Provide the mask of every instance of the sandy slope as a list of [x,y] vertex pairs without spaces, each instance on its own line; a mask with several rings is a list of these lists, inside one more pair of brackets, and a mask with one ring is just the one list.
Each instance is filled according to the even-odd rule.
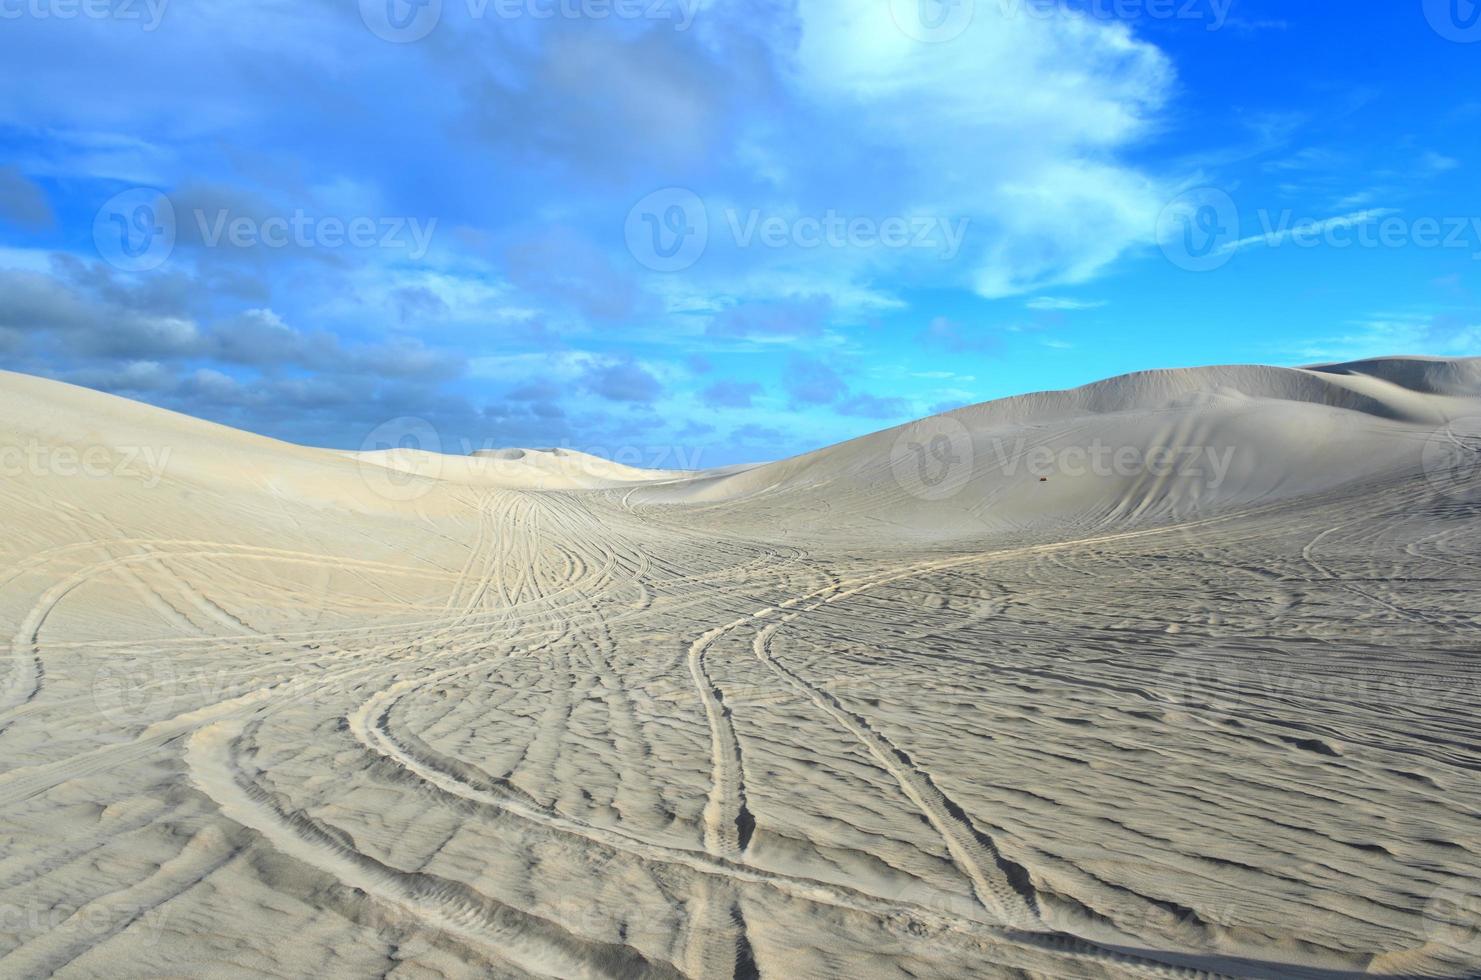
[[1481,361],[1388,360],[1296,370],[1251,367],[1155,372],[969,408],[781,463],[719,474],[646,473],[574,454],[534,451],[455,460],[401,448],[363,456],[294,447],[51,382],[0,373],[0,626],[10,643],[0,682],[0,976],[676,976],[717,977],[1136,976],[1471,976],[1481,974],[1481,808],[1477,636],[1481,615]]

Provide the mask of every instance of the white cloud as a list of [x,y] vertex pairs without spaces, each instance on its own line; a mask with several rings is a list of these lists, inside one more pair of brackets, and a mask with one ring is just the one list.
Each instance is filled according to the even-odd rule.
[[911,5],[851,0],[812,0],[799,6],[800,36],[790,80],[803,96],[820,107],[834,145],[856,148],[862,157],[891,160],[888,185],[862,189],[876,199],[891,200],[899,212],[971,218],[966,247],[952,270],[985,297],[1009,296],[1049,285],[1085,282],[1129,249],[1152,239],[1157,215],[1170,194],[1160,181],[1117,158],[1148,130],[1171,90],[1175,75],[1168,59],[1156,47],[1135,38],[1125,26],[1064,12],[1054,17],[1012,17],[999,5],[977,4],[975,17],[962,35],[939,45],[917,42],[896,26],[890,8]]
[[1104,301],[1090,301],[1048,296],[1033,298],[1025,304],[1028,309],[1039,311],[1080,311],[1101,308],[1108,304]]
[[1426,152],[1421,159],[1421,165],[1424,170],[1431,174],[1443,173],[1460,167],[1460,161],[1434,152]]
[[1344,361],[1394,355],[1472,356],[1481,355],[1481,325],[1447,315],[1427,312],[1389,311],[1376,313],[1352,324],[1348,333],[1309,340],[1292,349],[1292,353],[1307,362],[1328,361]]
[[1334,230],[1357,227],[1398,213],[1397,209],[1389,208],[1369,209],[1316,221],[1293,222],[1282,227],[1269,226],[1263,233],[1227,243],[1220,247],[1221,252],[1232,252],[1257,245],[1278,246],[1294,236],[1315,237],[1324,235]]
[[1361,207],[1370,204],[1378,198],[1377,191],[1367,190],[1350,194],[1337,200],[1334,205],[1335,209],[1344,210]]

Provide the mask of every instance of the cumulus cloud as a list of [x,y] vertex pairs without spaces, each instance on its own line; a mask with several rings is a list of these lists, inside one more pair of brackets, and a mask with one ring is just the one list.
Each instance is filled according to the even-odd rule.
[[201,339],[195,324],[186,318],[156,313],[147,308],[137,308],[115,298],[85,294],[52,275],[14,270],[0,270],[0,326],[36,339],[58,341],[73,355],[146,358],[155,357],[188,356],[198,348]]
[[751,445],[755,444],[772,445],[781,440],[783,435],[779,429],[752,423],[738,427],[731,432],[731,440],[737,443]]
[[37,229],[51,226],[55,219],[47,197],[43,189],[13,166],[0,166],[0,222],[8,222],[29,229]]
[[[878,318],[908,314],[913,291],[969,289],[993,298],[1092,279],[1153,233],[1164,194],[1161,178],[1128,160],[1175,85],[1166,57],[1121,25],[1068,12],[1010,18],[1002,5],[980,3],[967,33],[945,44],[918,44],[899,29],[886,2],[706,0],[693,26],[558,18],[475,23],[449,3],[438,31],[418,45],[387,45],[368,35],[352,4],[257,5],[228,1],[171,8],[168,29],[148,33],[26,17],[0,37],[10,83],[0,119],[15,134],[48,134],[16,159],[45,160],[47,169],[0,170],[0,222],[38,229],[55,213],[87,216],[128,185],[165,189],[178,209],[178,243],[165,267],[134,276],[76,256],[0,272],[0,350],[55,376],[84,371],[98,387],[156,392],[159,401],[252,428],[325,442],[398,408],[511,441],[599,430],[617,403],[628,426],[682,423],[643,409],[674,394],[717,409],[753,409],[761,388],[727,374],[745,356],[747,376],[782,370],[780,392],[794,408],[859,418],[889,418],[895,399],[853,392],[834,367],[855,355]],[[442,228],[424,262],[382,249],[211,248],[195,212],[263,220],[301,209],[317,215],[437,218]],[[656,275],[626,248],[624,224],[634,203],[662,187],[689,188],[701,197],[710,223],[706,252],[684,275]],[[958,249],[798,240],[797,230],[830,220],[963,230]],[[983,332],[942,321],[927,328],[925,341],[952,354],[990,350]],[[783,243],[738,242],[733,230],[754,218],[782,223]],[[55,100],[62,89],[109,90],[109,100]],[[144,58],[154,71],[118,74],[112,67]],[[623,355],[641,335],[644,359]]]
[[822,405],[834,402],[845,394],[847,387],[842,378],[830,367],[818,360],[794,356],[783,375],[783,386],[794,405]]
[[1027,309],[1044,312],[1058,312],[1081,311],[1101,308],[1108,304],[1102,301],[1081,300],[1061,297],[1041,296],[1028,301],[1025,305]]
[[662,384],[648,369],[630,358],[605,360],[588,366],[581,381],[590,392],[611,401],[647,404],[656,400],[662,393]]
[[713,337],[754,339],[781,342],[815,336],[822,331],[832,307],[830,299],[825,296],[809,296],[776,301],[743,304],[721,312],[708,325],[707,334]]
[[177,383],[177,375],[162,364],[150,361],[133,361],[114,366],[90,368],[72,372],[68,378],[71,382],[85,386],[122,394],[150,394],[173,389]]
[[[972,218],[971,239],[963,255],[973,286],[984,296],[1005,296],[1050,284],[1084,282],[1128,249],[1149,241],[1166,194],[1159,181],[1117,158],[1147,131],[1170,92],[1174,79],[1170,62],[1156,47],[1136,39],[1125,25],[1063,11],[1052,17],[1023,17],[997,4],[980,4],[962,36],[941,44],[919,44],[895,25],[889,4],[859,4],[850,0],[819,0],[799,5],[800,39],[790,78],[828,112],[818,136],[834,147],[853,147],[859,163],[887,152],[897,160],[888,186],[870,188],[903,212]],[[846,162],[828,155],[832,168]]]
[[329,331],[306,333],[289,325],[270,308],[250,308],[202,326],[182,309],[172,279],[156,278],[139,287],[122,286],[109,274],[73,259],[62,259],[51,274],[0,269],[0,327],[43,341],[54,341],[71,356],[141,360],[207,359],[227,364],[273,369],[291,366],[332,373],[366,373],[388,377],[433,379],[454,377],[464,370],[464,356],[454,351],[432,349],[413,337],[392,337],[354,344]]
[[874,419],[901,418],[909,412],[908,402],[904,399],[895,397],[882,397],[861,393],[849,396],[837,405],[836,410],[843,415]]
[[451,309],[445,300],[429,288],[424,286],[412,286],[396,289],[393,293],[400,322],[406,324],[417,321],[441,319],[450,313]]
[[1475,318],[1431,311],[1391,310],[1376,313],[1349,324],[1343,333],[1303,341],[1288,352],[1306,362],[1355,360],[1417,350],[1428,350],[1440,355],[1469,356],[1481,351],[1481,324]]
[[561,386],[548,379],[537,379],[523,385],[510,392],[509,398],[514,401],[531,402],[554,401],[560,398],[563,392]]
[[505,255],[508,276],[511,282],[536,296],[564,306],[570,306],[586,316],[598,319],[618,319],[631,314],[638,305],[638,291],[632,279],[619,271],[605,252],[571,229],[558,227],[545,230],[539,234],[510,246]]
[[534,158],[559,167],[568,176],[607,180],[644,170],[652,172],[699,160],[717,137],[723,113],[728,71],[709,58],[695,33],[658,29],[631,35],[558,18],[548,25],[543,44],[533,48],[512,45],[501,50],[499,62],[463,62],[462,69],[471,73],[468,128],[500,152],[524,161]]
[[984,352],[996,350],[1002,345],[998,335],[978,329],[969,329],[947,318],[938,316],[933,318],[921,334],[921,338],[925,343],[955,353]]
[[701,399],[711,408],[751,408],[753,398],[761,392],[762,385],[752,382],[722,381],[710,385],[701,392]]

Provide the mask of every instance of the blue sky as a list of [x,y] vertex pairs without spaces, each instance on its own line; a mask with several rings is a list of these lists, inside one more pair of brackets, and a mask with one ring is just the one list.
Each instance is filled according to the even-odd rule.
[[786,456],[959,405],[1146,368],[1233,362],[1298,364],[1390,353],[1481,354],[1480,9],[1470,0],[1405,0],[1357,7],[1332,0],[802,0],[265,0],[0,0],[0,52],[8,89],[0,105],[0,356],[7,367],[68,380],[298,442],[358,449],[425,418],[444,452],[503,445],[570,446],[652,465],[716,465]]

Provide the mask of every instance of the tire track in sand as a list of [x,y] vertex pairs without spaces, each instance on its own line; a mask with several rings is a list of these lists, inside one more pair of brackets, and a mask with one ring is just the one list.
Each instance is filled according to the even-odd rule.
[[801,611],[789,614],[758,632],[752,646],[757,658],[793,689],[808,699],[852,735],[890,775],[941,836],[954,860],[967,875],[980,903],[1002,923],[1022,928],[1043,926],[1037,901],[1026,871],[1003,856],[990,836],[979,831],[964,811],[939,788],[928,772],[917,766],[905,752],[871,726],[864,718],[846,709],[836,697],[810,683],[775,659],[771,647],[777,631],[802,615]]

